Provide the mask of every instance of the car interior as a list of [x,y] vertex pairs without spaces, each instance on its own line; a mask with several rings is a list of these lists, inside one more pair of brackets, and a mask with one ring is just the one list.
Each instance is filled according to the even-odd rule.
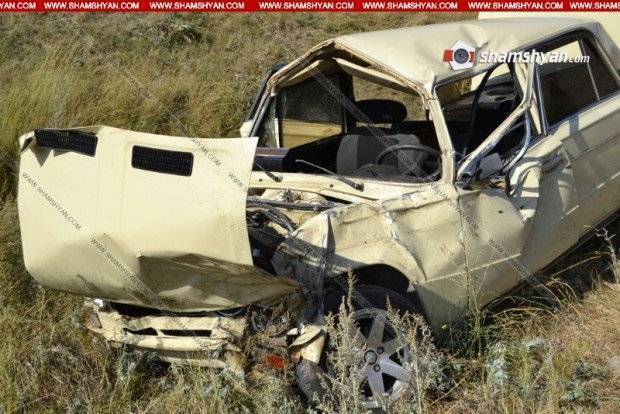
[[[466,79],[440,86],[437,91],[457,158],[457,162],[463,159],[474,150],[515,110],[521,99],[521,92],[515,85],[513,69],[507,65],[503,64],[473,78]],[[513,149],[518,148],[524,136],[525,117],[521,117],[513,126],[496,147],[495,152],[505,155],[511,153]]]
[[[296,83],[290,82],[273,96],[257,133],[259,137],[255,168],[270,171],[327,174],[331,173],[349,177],[367,178],[399,182],[425,182],[439,179],[441,172],[441,155],[435,129],[421,98],[414,92],[378,76],[370,76],[365,72],[360,76],[360,71],[349,73],[340,66]],[[459,161],[478,146],[515,108],[519,101],[519,92],[516,88],[510,68],[504,65],[503,69],[487,72],[476,87],[472,87],[472,78],[441,85],[438,91],[447,124]],[[524,119],[520,119],[496,149],[501,152],[513,153],[524,137]],[[500,74],[490,78],[492,72]],[[325,80],[331,85],[326,87]]]
[[[583,32],[577,32],[570,35],[536,47],[537,51],[545,53],[552,52],[562,53],[572,59],[579,58],[573,61],[557,62],[550,59],[538,64],[538,74],[544,114],[548,127],[553,128],[556,124],[598,100],[615,92],[618,86],[602,59],[591,36]],[[514,110],[521,100],[521,93],[516,86],[512,64],[503,64],[474,77],[440,86],[437,91],[448,128],[458,158],[462,159],[479,146],[501,123]],[[499,155],[505,167],[523,146],[525,133],[525,115],[513,125],[492,151]],[[588,56],[589,60],[584,62],[583,58]],[[532,124],[532,134],[536,133]]]
[[289,83],[272,98],[258,133],[259,139],[256,160],[257,168],[272,171],[329,174],[394,181],[419,182],[438,178],[441,171],[441,156],[433,122],[427,118],[419,96],[392,81],[388,81],[366,69],[360,77],[347,72],[337,62],[332,62],[331,70],[328,62],[322,65],[326,68],[320,75],[306,78],[296,83]]
[[[265,112],[256,124],[255,135],[259,135],[259,147],[256,153],[255,168],[270,171],[328,174],[402,182],[424,182],[439,179],[441,172],[441,154],[433,122],[429,117],[422,98],[396,80],[349,56],[344,57],[335,55],[320,59],[283,82],[271,97]],[[474,150],[515,110],[523,95],[517,85],[513,63],[499,65],[472,78],[462,79],[438,86],[437,91],[458,163]],[[562,63],[546,62],[539,67],[540,86],[548,124],[552,125],[605,94],[611,93],[618,88],[612,77],[594,88],[590,81],[591,73],[604,73],[603,66],[591,42],[569,38],[563,42],[541,47],[541,51],[566,50],[596,57],[588,63]],[[493,150],[499,155],[505,167],[524,145],[527,115],[523,115],[508,131]]]

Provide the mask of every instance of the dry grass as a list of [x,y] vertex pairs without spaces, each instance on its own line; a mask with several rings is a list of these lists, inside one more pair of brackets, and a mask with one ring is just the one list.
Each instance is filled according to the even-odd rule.
[[[151,132],[205,136],[235,136],[251,94],[264,73],[273,63],[289,60],[309,46],[337,33],[429,23],[450,18],[444,14],[402,14],[179,15],[13,15],[0,17],[0,79],[3,86],[0,96],[0,341],[0,413],[52,411],[85,412],[302,412],[307,410],[296,394],[290,370],[275,371],[259,366],[243,380],[229,373],[179,368],[164,370],[152,361],[107,348],[105,343],[82,328],[79,316],[80,299],[36,287],[23,268],[15,200],[14,164],[17,136],[36,127],[65,127],[98,123]],[[434,361],[432,375],[417,383],[424,386],[392,410],[399,412],[495,412],[620,411],[618,368],[620,352],[620,290],[617,285],[598,282],[582,296],[563,288],[561,304],[531,303],[532,294],[506,310],[481,317],[478,331],[461,331],[454,341],[438,348],[413,339],[418,321],[402,320],[405,339]],[[333,411],[361,412],[354,389],[347,380],[345,363],[338,381],[339,397],[324,403]],[[576,280],[589,279],[596,266],[590,263],[572,268]],[[348,354],[345,342],[334,357]],[[92,48],[86,40],[90,34],[97,41]]]
[[[245,111],[259,83],[272,65],[289,61],[313,45],[332,36],[356,31],[424,24],[455,18],[444,14],[277,14],[239,14],[216,15],[177,14],[173,15],[100,15],[96,14],[8,15],[0,17],[0,78],[4,87],[0,98],[0,152],[8,151],[15,154],[17,136],[36,127],[67,127],[94,124],[103,124],[148,132],[206,137],[236,136]],[[458,18],[472,18],[471,14],[462,14]]]
[[523,309],[516,309],[498,318],[492,326],[496,340],[487,343],[484,352],[474,360],[467,360],[465,366],[469,373],[451,397],[457,401],[439,403],[438,408],[455,410],[461,412],[540,412],[585,411],[614,412],[619,408],[618,379],[614,376],[612,359],[619,354],[620,290],[617,285],[601,284],[594,292],[590,293],[582,300],[575,302],[565,299],[561,308],[551,309],[544,307],[527,309],[527,316],[522,315]]

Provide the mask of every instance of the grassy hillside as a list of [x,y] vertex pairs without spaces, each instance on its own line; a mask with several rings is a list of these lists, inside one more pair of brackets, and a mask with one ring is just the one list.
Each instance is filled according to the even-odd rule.
[[[43,411],[94,412],[120,411],[125,412],[301,412],[306,410],[292,386],[290,370],[274,371],[260,365],[243,381],[229,373],[175,368],[165,370],[152,362],[109,349],[101,339],[87,332],[80,323],[81,299],[40,288],[33,283],[23,268],[15,203],[15,165],[17,136],[35,128],[103,124],[150,132],[207,137],[234,136],[255,88],[271,64],[288,61],[310,46],[336,34],[420,24],[472,16],[435,14],[325,14],[274,15],[5,15],[0,17],[0,276],[0,413]],[[495,412],[620,411],[620,290],[617,284],[602,282],[600,268],[608,262],[604,244],[595,244],[588,254],[572,260],[587,261],[559,274],[564,279],[551,282],[554,294],[562,298],[561,303],[526,292],[502,310],[478,315],[471,329],[455,330],[452,341],[437,349],[427,345],[435,366],[419,398],[410,397],[394,410],[401,412],[416,410],[428,412]],[[323,407],[336,412],[356,406],[343,378],[339,396]]]

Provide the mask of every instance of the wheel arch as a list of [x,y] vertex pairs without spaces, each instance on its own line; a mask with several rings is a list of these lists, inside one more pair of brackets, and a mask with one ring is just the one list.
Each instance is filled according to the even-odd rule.
[[[422,316],[428,321],[427,315],[420,299],[416,285],[402,272],[391,266],[384,264],[371,264],[373,265],[362,266],[352,270],[356,285],[371,285],[380,286],[387,289],[393,290],[402,295],[413,303],[419,311]],[[342,274],[329,283],[328,288],[346,288],[346,286],[342,286],[342,282],[346,283],[348,274]]]

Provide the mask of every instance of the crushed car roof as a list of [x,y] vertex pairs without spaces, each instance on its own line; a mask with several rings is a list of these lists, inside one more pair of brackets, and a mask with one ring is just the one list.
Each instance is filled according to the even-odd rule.
[[584,18],[550,17],[529,17],[464,21],[353,34],[341,36],[317,46],[314,51],[332,45],[345,49],[388,68],[402,76],[424,85],[425,89],[430,90],[436,82],[457,76],[463,78],[493,65],[477,63],[470,69],[455,71],[443,59],[443,51],[450,48],[459,40],[475,48],[477,54],[483,51],[496,52],[508,52],[518,50],[547,39],[580,29],[588,30],[596,36],[616,68],[620,67],[620,55],[618,48],[599,23],[593,20]]

